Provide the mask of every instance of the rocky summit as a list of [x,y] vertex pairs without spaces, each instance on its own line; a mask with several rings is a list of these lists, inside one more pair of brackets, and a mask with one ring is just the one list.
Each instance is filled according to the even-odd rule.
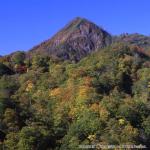
[[102,48],[111,44],[112,39],[110,34],[98,26],[91,22],[86,19],[81,18],[77,17],[68,24],[59,32],[50,39],[36,46],[30,50],[28,54],[32,55],[35,54],[44,54],[52,56],[63,59],[64,60],[69,60],[78,61],[82,58],[86,56],[93,51],[95,51],[98,49]]

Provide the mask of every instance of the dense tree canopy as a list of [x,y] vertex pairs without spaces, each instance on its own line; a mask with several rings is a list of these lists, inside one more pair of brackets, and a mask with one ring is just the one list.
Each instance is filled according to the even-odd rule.
[[17,52],[12,55],[12,62],[16,64],[23,64],[25,59],[25,53],[20,51]]
[[[46,56],[36,56],[30,59],[30,65],[28,64],[29,58],[24,58],[22,53],[17,54],[12,58],[13,62],[6,63],[7,60],[3,61],[4,64],[0,64],[0,138],[4,132],[6,135],[0,146],[11,150],[44,150],[49,149],[74,150],[79,149],[79,145],[94,144],[94,143],[108,145],[134,144],[137,145],[142,144],[150,147],[150,100],[150,70],[149,65],[150,61],[150,57],[133,46],[128,46],[121,44],[114,44],[114,45],[93,53],[76,64],[68,61],[56,60]],[[27,68],[27,70],[23,72],[18,72],[11,75],[8,68],[11,64],[14,72],[16,63]]]

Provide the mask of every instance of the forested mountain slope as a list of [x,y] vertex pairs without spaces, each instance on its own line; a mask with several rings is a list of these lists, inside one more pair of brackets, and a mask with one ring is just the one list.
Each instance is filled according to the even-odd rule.
[[1,123],[0,130],[7,135],[3,143],[7,149],[37,149],[41,150],[50,149],[78,149],[79,144],[90,144],[94,143],[107,144],[143,144],[149,146],[150,136],[149,128],[150,122],[150,101],[149,103],[150,95],[150,57],[140,51],[136,47],[119,44],[115,44],[100,51],[96,52],[85,58],[76,64],[66,61],[58,61],[46,56],[38,56],[38,58],[33,58],[27,68],[29,70],[25,73],[16,73],[13,75],[1,75],[0,82],[0,115]]
[[[78,150],[80,145],[98,144],[103,145],[137,145],[141,144],[150,147],[150,92],[150,57],[148,51],[149,47],[130,43],[119,39],[112,43],[106,42],[110,35],[104,36],[105,31],[102,31],[94,25],[94,29],[90,32],[85,30],[90,28],[91,24],[83,22],[84,26],[83,33],[88,32],[89,37],[85,36],[85,40],[78,42],[76,41],[81,33],[76,34],[76,36],[69,33],[65,34],[60,32],[58,35],[62,35],[61,39],[65,39],[64,45],[68,45],[69,38],[73,39],[80,49],[83,45],[90,44],[89,40],[96,39],[93,49],[84,49],[87,53],[81,56],[78,48],[73,58],[70,49],[65,48],[65,52],[70,56],[66,59],[61,59],[66,57],[54,56],[45,52],[46,43],[58,38],[57,35],[49,41],[37,47],[26,53],[19,51],[7,56],[0,58],[0,149],[17,150]],[[81,31],[76,29],[76,25],[82,27],[81,23],[75,23],[75,31]],[[106,40],[102,45],[101,41],[101,37]],[[70,26],[68,26],[65,31],[70,31]],[[64,50],[59,47],[60,53]],[[74,20],[80,20],[79,18]]]

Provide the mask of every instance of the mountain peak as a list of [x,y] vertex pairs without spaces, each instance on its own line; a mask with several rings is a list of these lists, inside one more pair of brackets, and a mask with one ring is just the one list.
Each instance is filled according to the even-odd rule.
[[30,55],[32,53],[42,53],[48,55],[50,55],[63,59],[67,60],[66,59],[78,61],[85,56],[93,51],[97,50],[97,49],[105,47],[105,46],[110,45],[111,41],[111,35],[104,30],[99,27],[93,23],[83,18],[77,17],[70,22],[61,30],[55,35],[50,39],[33,48],[33,49],[29,51]]
[[75,17],[74,20],[73,18],[71,22],[83,21],[84,20],[85,21],[87,19],[80,17]]
[[82,23],[87,22],[89,23],[90,21],[85,18],[77,17],[76,17],[70,21],[69,24],[74,23],[74,24],[78,24]]
[[82,24],[88,22],[88,21],[82,18],[78,17],[75,18],[67,24],[64,28],[64,29],[68,29],[72,28],[76,29],[77,28]]

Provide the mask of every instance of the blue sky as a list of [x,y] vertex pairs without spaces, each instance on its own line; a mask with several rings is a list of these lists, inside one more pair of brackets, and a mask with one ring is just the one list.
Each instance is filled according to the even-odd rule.
[[78,16],[86,18],[94,22],[112,34],[120,34],[125,32],[132,33],[139,33],[147,35],[150,35],[150,0],[1,0],[0,3],[0,55],[5,55],[17,50],[28,50],[34,46],[45,40],[49,38],[62,28],[69,21]]

